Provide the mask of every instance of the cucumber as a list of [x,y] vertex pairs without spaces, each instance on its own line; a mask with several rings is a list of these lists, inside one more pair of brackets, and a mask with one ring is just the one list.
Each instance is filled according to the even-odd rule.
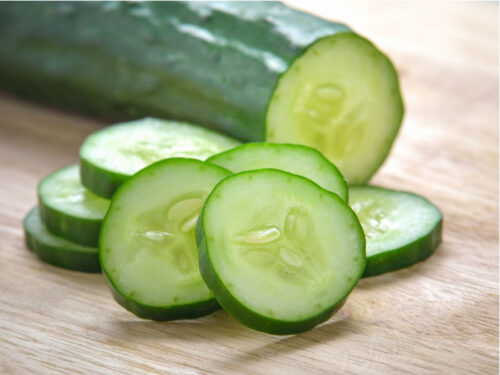
[[108,118],[131,119],[147,116],[178,119],[204,125],[246,141],[264,141],[308,144],[316,148],[337,165],[350,184],[366,182],[387,155],[402,119],[403,106],[396,72],[387,57],[372,44],[343,24],[329,21],[295,10],[276,2],[36,2],[27,7],[20,3],[0,1],[0,85],[15,92],[52,103]]
[[72,165],[57,170],[42,180],[38,187],[39,210],[43,221],[48,230],[54,234],[82,245],[97,247],[100,228],[105,214],[109,206],[109,201],[93,194],[80,183],[79,165]]
[[348,195],[348,191],[347,184],[338,169],[318,151],[312,148],[305,146],[293,144],[251,143],[242,145],[215,155],[206,160],[208,162],[221,166],[233,172],[238,172],[266,168],[279,169],[308,178],[327,190],[331,191],[339,195],[343,199],[347,201]]
[[42,260],[53,265],[66,269],[85,272],[101,272],[99,261],[98,252],[98,247],[83,246],[56,236],[48,231],[41,220],[38,206],[35,206],[27,215],[24,219],[23,223],[25,235],[25,240],[27,247],[33,251]]
[[366,251],[367,257],[367,265],[364,276],[373,276],[407,267],[425,259],[432,254],[441,241],[443,215],[436,206],[423,197],[408,192],[391,190],[374,186],[350,187],[350,205],[357,214],[366,234],[367,247]]
[[97,195],[107,198],[111,198],[119,186],[139,170],[157,161],[168,158],[177,157],[197,158],[203,160],[214,154],[239,145],[241,143],[233,139],[203,128],[189,124],[150,118],[145,118],[140,120],[119,124],[103,129],[92,134],[85,140],[80,149],[80,163],[82,184]]
[[365,240],[362,228],[355,214],[339,196],[320,187],[306,178],[275,169],[261,169],[237,173],[226,178],[216,185],[205,202],[197,227],[197,239],[201,275],[223,308],[241,322],[251,328],[271,334],[293,334],[307,330],[326,320],[341,307],[365,269]]
[[161,321],[166,320],[196,318],[210,313],[220,308],[214,297],[203,281],[199,273],[195,235],[196,221],[205,198],[219,180],[231,173],[220,167],[197,160],[184,158],[170,158],[156,163],[140,171],[120,188],[113,198],[109,209],[102,226],[99,248],[101,265],[116,301],[128,310],[142,318]]

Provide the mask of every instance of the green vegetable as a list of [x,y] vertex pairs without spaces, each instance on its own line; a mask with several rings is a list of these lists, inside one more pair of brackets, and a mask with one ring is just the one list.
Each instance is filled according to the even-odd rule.
[[139,170],[155,162],[166,158],[179,157],[197,158],[203,160],[210,156],[240,144],[240,142],[212,131],[189,124],[150,118],[115,125],[96,132],[87,137],[80,149],[81,171],[81,177],[83,185],[96,194],[110,199],[119,186]]
[[306,146],[290,144],[254,143],[245,144],[213,156],[206,161],[221,166],[233,172],[238,172],[266,168],[280,169],[288,172],[306,177],[315,182],[322,187],[339,195],[342,199],[347,200],[348,192],[347,185],[343,177],[336,167],[324,157],[321,153],[314,149]]
[[349,183],[362,183],[368,180],[387,156],[402,119],[403,106],[396,72],[388,58],[372,44],[342,24],[328,21],[290,8],[278,2],[39,2],[26,6],[21,3],[1,2],[0,7],[0,85],[16,92],[51,103],[110,118],[133,119],[144,116],[173,118],[201,124],[234,136],[245,141],[267,141],[305,144],[316,148],[337,165]]
[[218,181],[231,173],[227,170],[195,159],[171,158],[156,163],[140,171],[120,188],[113,198],[109,209],[102,226],[99,248],[101,264],[115,298],[122,306],[140,317],[155,320],[165,320],[195,318],[216,311],[220,307],[200,276],[195,237],[195,227],[199,212],[206,197]]
[[43,224],[40,216],[38,207],[34,207],[25,218],[23,222],[26,245],[42,260],[53,265],[71,270],[86,272],[100,272],[100,268],[98,256],[98,249],[95,247],[83,246],[56,236],[49,232]]
[[197,239],[201,275],[223,308],[241,322],[251,328],[273,334],[292,334],[307,330],[326,320],[340,308],[364,271],[365,265],[365,240],[361,226],[355,214],[339,196],[323,189],[306,178],[275,169],[262,169],[234,174],[218,183],[205,202],[197,227]]
[[364,276],[372,276],[406,267],[423,260],[432,254],[441,241],[442,229],[442,215],[439,209],[429,201],[418,195],[402,191],[396,191],[374,186],[364,186],[360,187],[351,187],[349,200],[352,208],[357,214],[366,234],[367,246],[367,266]]
[[58,170],[45,178],[41,181],[38,188],[39,208],[42,219],[48,230],[54,234],[79,244],[97,247],[100,228],[105,214],[109,206],[109,201],[93,194],[81,185],[78,165],[72,165]]

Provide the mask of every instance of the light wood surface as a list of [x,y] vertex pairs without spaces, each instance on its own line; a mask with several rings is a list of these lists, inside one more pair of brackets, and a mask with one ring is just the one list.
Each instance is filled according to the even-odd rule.
[[198,320],[161,323],[140,320],[123,309],[113,301],[102,276],[66,271],[43,263],[24,247],[21,219],[36,202],[36,185],[41,178],[56,168],[77,161],[78,148],[85,136],[100,128],[104,123],[29,103],[3,95],[0,101],[0,374],[383,374],[498,374],[498,7],[492,3],[359,3],[295,2],[297,6],[329,18],[343,20],[374,41],[391,56],[400,72],[407,109],[404,125],[389,159],[373,180],[376,184],[413,191],[427,197],[441,208],[445,217],[444,241],[435,254],[426,261],[407,269],[361,281],[342,310],[328,322],[309,332],[297,336],[277,337],[248,330],[222,311]]

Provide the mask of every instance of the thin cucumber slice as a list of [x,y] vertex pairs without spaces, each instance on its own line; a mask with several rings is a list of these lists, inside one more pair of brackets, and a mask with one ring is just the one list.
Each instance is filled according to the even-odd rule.
[[220,167],[197,160],[184,158],[173,158],[158,162],[140,171],[120,188],[113,198],[111,205],[102,225],[100,241],[100,259],[103,270],[109,282],[113,294],[118,303],[140,317],[159,321],[200,317],[219,309],[216,300],[201,278],[198,266],[198,259],[195,235],[195,227],[198,216],[205,199],[218,181],[231,173]]
[[190,124],[151,118],[147,118],[139,120],[115,125],[101,130],[89,136],[84,142],[80,150],[82,184],[96,194],[106,198],[111,198],[120,185],[138,171],[153,163],[166,158],[181,157],[204,160],[210,156],[241,144],[240,142],[216,132]]
[[350,185],[366,183],[384,161],[397,134],[404,111],[397,75],[391,62],[371,42],[353,33],[345,32],[322,38],[296,59],[280,79],[276,87],[267,112],[266,142],[300,143],[315,147],[337,166]]
[[97,247],[100,228],[105,214],[109,206],[109,201],[92,193],[81,184],[78,165],[72,165],[58,170],[43,179],[38,186],[38,195],[40,214],[45,225],[50,232],[71,241],[84,245]]
[[423,197],[408,192],[391,190],[374,186],[360,186],[350,188],[350,205],[357,214],[365,232],[367,244],[367,265],[364,276],[373,276],[410,266],[425,259],[432,254],[441,241],[442,231],[442,214],[436,206]]
[[307,330],[326,320],[340,308],[364,271],[365,265],[365,240],[362,228],[355,214],[339,196],[320,187],[306,178],[275,169],[262,169],[238,173],[224,179],[216,186],[207,199],[197,226],[197,238],[201,275],[223,308],[241,322],[251,328],[273,334],[292,334]]
[[293,144],[253,143],[248,143],[212,156],[206,161],[221,166],[233,172],[238,172],[266,168],[278,169],[306,177],[324,188],[337,194],[343,199],[347,201],[348,195],[347,183],[337,168],[317,150],[306,146]]
[[40,215],[38,205],[28,213],[23,222],[25,234],[25,239],[27,247],[37,254],[40,259],[46,262],[59,267],[71,270],[86,272],[101,272],[98,254],[98,248],[80,245],[56,236],[49,232],[43,224]]

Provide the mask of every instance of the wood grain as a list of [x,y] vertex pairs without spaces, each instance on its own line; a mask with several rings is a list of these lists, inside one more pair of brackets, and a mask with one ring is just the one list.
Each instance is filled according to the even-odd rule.
[[24,247],[21,219],[36,202],[36,185],[40,179],[55,168],[77,161],[78,148],[84,137],[101,127],[104,123],[28,103],[3,95],[0,100],[0,373],[5,374],[400,374],[498,374],[498,7],[492,3],[335,3],[294,1],[295,5],[325,17],[342,20],[373,40],[392,57],[400,72],[407,110],[404,126],[389,159],[373,180],[376,184],[410,190],[428,197],[442,209],[445,218],[444,241],[435,254],[425,262],[404,270],[361,281],[342,310],[329,321],[314,330],[297,336],[277,337],[254,332],[244,327],[222,311],[198,320],[160,323],[139,320],[113,302],[101,275],[91,275],[62,270],[41,262]]

